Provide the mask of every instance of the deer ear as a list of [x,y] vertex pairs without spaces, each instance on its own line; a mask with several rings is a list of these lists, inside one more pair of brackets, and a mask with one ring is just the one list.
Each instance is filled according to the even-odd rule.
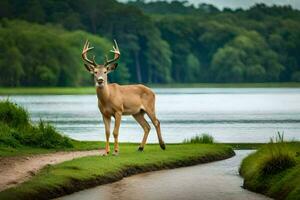
[[119,63],[115,63],[111,64],[107,67],[108,73],[115,70],[117,68],[118,64]]
[[84,63],[85,68],[92,74],[93,74],[94,68],[93,67],[89,65]]

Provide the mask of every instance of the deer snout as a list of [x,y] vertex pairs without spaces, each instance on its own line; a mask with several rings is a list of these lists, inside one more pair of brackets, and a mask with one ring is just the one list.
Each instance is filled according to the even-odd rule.
[[101,76],[100,75],[97,79],[97,80],[99,83],[103,83],[104,81],[103,77]]

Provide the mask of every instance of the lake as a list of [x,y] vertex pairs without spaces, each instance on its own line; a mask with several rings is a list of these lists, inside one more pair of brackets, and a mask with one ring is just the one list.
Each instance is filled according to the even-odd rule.
[[[165,142],[181,142],[186,138],[190,138],[197,134],[207,133],[213,136],[219,142],[268,142],[278,131],[283,132],[286,139],[293,139],[300,140],[300,89],[296,88],[187,88],[161,88],[153,90],[157,93],[156,100],[156,108],[157,116],[161,123],[162,134]],[[96,95],[18,95],[14,96],[10,96],[9,99],[25,107],[31,115],[33,123],[35,123],[42,119],[55,125],[58,130],[74,139],[83,140],[105,140],[104,128],[101,115],[97,107],[97,99]],[[124,142],[141,142],[143,135],[143,130],[134,120],[131,116],[123,116],[119,136],[119,141]],[[148,142],[155,143],[157,139],[154,127],[150,124],[152,128],[148,138]],[[6,99],[8,96],[1,96],[0,99]]]

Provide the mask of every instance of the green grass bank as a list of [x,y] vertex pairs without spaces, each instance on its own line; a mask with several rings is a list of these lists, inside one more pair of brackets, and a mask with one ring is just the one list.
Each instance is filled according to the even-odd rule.
[[259,149],[254,153],[245,158],[242,163],[240,169],[240,173],[244,179],[244,187],[252,191],[261,193],[276,199],[286,199],[293,200],[300,199],[300,142],[282,142],[278,143],[274,143],[268,144]]
[[14,188],[11,188],[0,193],[0,199],[46,199],[58,197],[91,187],[120,180],[124,177],[143,172],[187,166],[214,161],[228,158],[234,155],[234,152],[230,146],[210,144],[181,144],[167,145],[167,150],[161,150],[158,145],[147,145],[144,152],[138,152],[136,144],[120,144],[120,156],[109,156],[105,157],[99,156],[93,156],[81,158],[44,168],[41,172],[28,181]]
[[[296,82],[289,82],[287,83],[206,83],[184,84],[151,84],[147,86],[154,88],[300,88],[300,83]],[[95,88],[91,86],[92,87],[28,87],[6,88],[0,88],[0,95],[32,95],[55,94],[59,95],[68,94],[95,94]]]
[[[2,156],[3,157],[26,156],[41,154],[51,153],[63,151],[72,151],[91,150],[100,149],[100,148],[104,149],[105,145],[105,142],[95,141],[82,141],[72,140],[72,138],[70,142],[72,145],[72,147],[56,148],[45,148],[30,146],[25,146],[23,145],[16,147],[7,146],[0,143],[0,160]],[[138,148],[138,144],[136,144],[137,146]]]
[[[16,148],[0,144],[0,158],[3,157],[22,156],[26,156],[40,154],[51,153],[61,151],[72,151],[89,150],[100,149],[104,149],[105,145],[105,142],[99,141],[83,141],[71,140],[72,146],[74,147],[68,148],[57,148],[51,149],[35,147],[27,146],[22,146],[16,147]],[[214,143],[217,145],[224,145],[229,146],[234,149],[237,150],[242,150],[257,149],[264,145],[266,145],[262,143]],[[139,143],[127,143],[132,145],[136,145],[136,148],[138,148]],[[148,143],[145,147],[147,148]]]
[[59,151],[72,151],[98,149],[102,146],[104,146],[104,142],[97,142],[77,141],[67,137],[57,131],[55,127],[50,124],[46,123],[41,120],[38,124],[31,123],[30,115],[28,113],[24,108],[18,105],[7,100],[3,100],[5,101],[0,101],[0,157],[17,156],[23,156],[27,155],[36,154],[49,153]]
[[27,149],[33,147],[43,149],[54,149],[73,148],[74,141],[58,132],[55,127],[51,125],[40,120],[39,124],[32,124],[28,112],[23,108],[14,103],[7,100],[3,100],[5,101],[0,101],[0,156],[8,155],[13,152],[14,149]]

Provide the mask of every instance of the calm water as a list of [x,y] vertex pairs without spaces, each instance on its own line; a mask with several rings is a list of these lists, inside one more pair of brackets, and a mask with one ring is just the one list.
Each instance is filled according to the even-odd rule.
[[181,199],[190,200],[240,200],[244,199],[251,200],[266,200],[270,199],[262,195],[251,192],[242,188],[243,180],[238,174],[238,170],[241,160],[248,155],[252,151],[246,151],[236,151],[236,156],[232,158],[221,161],[176,169],[145,173],[125,178],[117,182],[96,187],[78,192],[70,195],[59,198],[56,200],[142,200],[158,200],[156,199],[171,200]]
[[[277,131],[284,132],[286,139],[295,139],[300,140],[300,89],[281,89],[277,88],[269,89],[238,89],[195,88],[191,89],[155,89],[157,96],[157,115],[161,122],[162,132],[165,142],[181,142],[186,138],[190,138],[196,134],[207,133],[213,135],[216,140],[220,142],[268,142],[270,137],[274,136]],[[81,140],[105,140],[104,127],[101,116],[97,106],[97,100],[96,95],[31,95],[29,96],[10,96],[11,100],[20,104],[26,108],[30,113],[34,122],[37,122],[41,118],[54,124],[60,131],[73,138]],[[131,116],[124,116],[121,123],[119,141],[141,142],[143,133],[141,128],[134,120]],[[153,125],[147,142],[157,142],[157,137]],[[1,96],[0,98],[8,98],[5,96]]]

